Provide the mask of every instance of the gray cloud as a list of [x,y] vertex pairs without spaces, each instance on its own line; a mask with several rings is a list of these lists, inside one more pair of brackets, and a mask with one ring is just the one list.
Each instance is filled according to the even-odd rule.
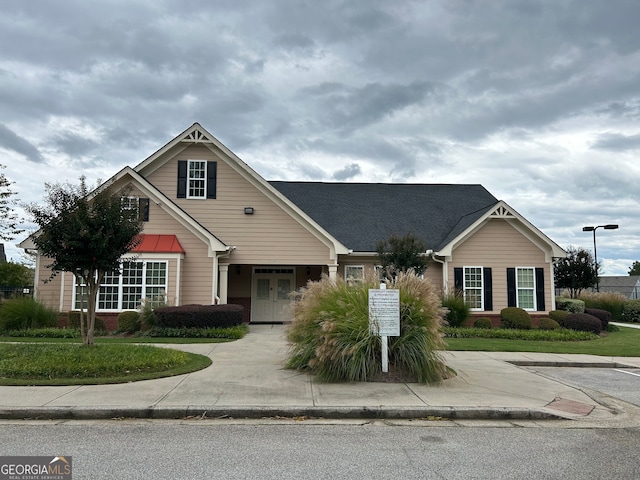
[[360,166],[356,163],[353,163],[346,165],[341,169],[333,173],[332,178],[338,181],[343,181],[348,180],[360,174],[361,170]]
[[596,141],[592,144],[592,148],[615,151],[635,150],[640,149],[640,134],[628,136],[628,135],[608,133],[600,135]]
[[[415,2],[411,0],[355,2],[345,0],[261,2],[246,0],[185,0],[179,3],[147,0],[81,1],[58,2],[5,2],[0,20],[0,44],[12,46],[0,51],[0,145],[7,154],[7,174],[24,196],[35,195],[37,181],[77,178],[79,173],[108,178],[125,165],[137,164],[197,120],[266,178],[415,182],[482,183],[561,244],[576,243],[584,221],[617,221],[622,225],[602,254],[611,257],[611,265],[640,255],[640,223],[637,212],[640,171],[633,156],[640,147],[640,31],[635,24],[640,16],[640,3],[630,0],[565,0],[532,2],[528,0]],[[25,156],[44,167],[26,177],[21,166]]]
[[22,137],[18,135],[4,124],[0,124],[0,147],[13,151],[25,157],[33,162],[39,163],[44,162],[44,160],[39,150],[31,143]]

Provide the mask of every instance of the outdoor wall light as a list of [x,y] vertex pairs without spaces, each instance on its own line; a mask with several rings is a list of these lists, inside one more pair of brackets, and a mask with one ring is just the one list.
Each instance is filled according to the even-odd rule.
[[244,214],[249,215],[253,215],[254,213],[254,208],[252,207],[244,207]]

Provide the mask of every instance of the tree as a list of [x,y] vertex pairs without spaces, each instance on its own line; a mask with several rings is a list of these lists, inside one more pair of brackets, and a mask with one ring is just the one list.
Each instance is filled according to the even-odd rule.
[[596,270],[593,257],[589,251],[582,248],[569,247],[567,251],[568,255],[557,262],[554,267],[555,284],[557,288],[565,288],[570,290],[571,298],[577,298],[583,289],[591,288],[596,285],[597,279]]
[[638,261],[634,261],[628,272],[629,275],[632,276],[640,275],[640,262]]
[[83,343],[91,346],[94,342],[94,333],[96,302],[100,284],[106,274],[120,269],[121,264],[120,257],[138,244],[142,226],[136,211],[128,208],[123,200],[127,195],[127,190],[113,191],[108,184],[90,193],[87,188],[84,177],[80,177],[80,186],[68,184],[45,184],[45,193],[46,206],[29,205],[27,209],[40,229],[34,236],[34,242],[40,254],[51,259],[52,263],[46,266],[52,270],[52,276],[61,271],[65,271],[74,274],[77,285],[82,292],[81,284],[86,286],[87,321],[86,332],[82,318],[80,323]]
[[[15,201],[10,198],[16,193],[9,188],[14,182],[9,181],[1,172],[0,175],[0,240],[7,241],[12,239],[24,231],[23,229],[19,229],[18,226],[21,220],[12,208],[15,206]],[[0,169],[5,167],[0,164]]]
[[407,234],[402,237],[393,234],[389,239],[378,241],[376,245],[376,250],[385,275],[389,275],[392,271],[400,271],[405,272],[412,268],[417,275],[421,275],[427,267],[428,259],[425,255],[426,250],[424,245],[418,238],[411,234]]
[[34,273],[33,269],[23,264],[8,261],[8,262],[0,262],[0,286],[7,287],[20,287],[31,286],[34,279],[33,277]]

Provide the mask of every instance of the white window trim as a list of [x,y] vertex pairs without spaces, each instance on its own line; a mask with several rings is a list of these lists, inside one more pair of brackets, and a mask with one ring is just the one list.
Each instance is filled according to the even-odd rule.
[[[360,264],[355,264],[357,265],[345,265],[344,268],[344,279],[347,281],[355,281],[360,282],[364,280],[365,270],[365,269],[364,265]],[[361,277],[357,278],[353,276],[349,277],[347,274],[347,269],[360,269],[361,273]]]
[[[521,308],[527,311],[537,311],[536,285],[536,273],[535,267],[525,266],[519,266],[515,268],[516,307]],[[532,290],[533,294],[533,308],[528,308],[520,307],[520,301],[519,292],[521,289],[518,282],[518,270],[531,270],[533,279],[533,287],[522,287],[522,290]]]
[[[145,258],[128,257],[122,258],[122,262],[142,262],[144,275],[143,278],[143,283],[139,285],[142,289],[143,296],[147,285],[145,282],[146,278],[146,266],[148,262],[155,263],[165,263],[165,282],[164,286],[166,298],[168,296],[169,274],[169,262],[166,256],[162,258],[153,258],[153,255],[145,256]],[[122,309],[123,294],[122,271],[119,275],[118,292],[118,301],[117,308],[113,309],[101,309],[98,307],[99,303],[99,292],[96,300],[96,312],[120,312],[131,309]],[[72,290],[72,310],[76,310],[77,294],[77,285],[74,278],[74,282]],[[149,287],[162,287],[162,285],[149,285]],[[82,283],[81,287],[85,285]]]
[[466,302],[466,290],[477,290],[477,287],[471,288],[467,288],[466,279],[466,269],[480,269],[480,288],[479,286],[480,294],[480,307],[470,308],[471,311],[484,311],[484,267],[480,266],[463,266],[463,280],[462,284],[463,288],[463,294]]
[[[197,199],[206,200],[207,196],[207,185],[208,165],[206,160],[187,160],[187,167],[186,190],[186,199]],[[192,179],[190,175],[191,171],[191,164],[196,162],[204,164],[204,178]],[[190,185],[191,180],[202,180],[204,185],[203,192],[203,196],[194,196],[189,194],[191,190]]]

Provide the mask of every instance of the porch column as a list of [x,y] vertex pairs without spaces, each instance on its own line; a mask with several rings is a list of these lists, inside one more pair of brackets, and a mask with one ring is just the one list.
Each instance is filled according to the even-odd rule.
[[330,280],[334,281],[337,279],[337,275],[338,265],[336,264],[329,264],[328,267],[329,272],[329,276]]
[[219,264],[219,292],[220,304],[227,304],[228,298],[228,274],[229,264]]

